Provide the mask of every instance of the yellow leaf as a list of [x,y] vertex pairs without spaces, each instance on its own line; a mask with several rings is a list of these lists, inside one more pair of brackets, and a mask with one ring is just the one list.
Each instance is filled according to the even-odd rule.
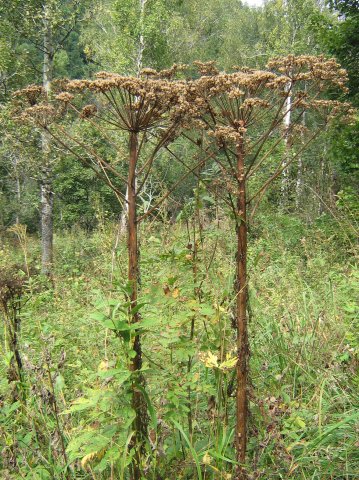
[[107,371],[109,368],[109,362],[106,360],[102,360],[104,361],[101,361],[98,367],[98,371]]
[[206,452],[203,457],[202,459],[202,463],[205,465],[210,465],[211,461],[211,458],[208,452]]
[[229,370],[235,367],[236,363],[237,365],[238,357],[236,356],[231,358],[229,354],[226,355],[226,360],[219,365],[219,368],[222,370]]
[[81,461],[81,467],[85,469],[88,463],[95,459],[97,460],[101,460],[103,457],[105,453],[105,452],[104,448],[103,450],[93,452],[84,456]]
[[172,297],[176,299],[177,298],[178,298],[180,292],[178,288],[174,288],[172,292]]
[[208,368],[218,368],[218,361],[217,356],[212,353],[213,352],[208,351],[208,352],[200,354],[199,357],[202,363]]
[[84,468],[85,469],[88,463],[96,457],[97,453],[98,452],[93,452],[91,453],[86,455],[82,458],[81,463],[82,468]]

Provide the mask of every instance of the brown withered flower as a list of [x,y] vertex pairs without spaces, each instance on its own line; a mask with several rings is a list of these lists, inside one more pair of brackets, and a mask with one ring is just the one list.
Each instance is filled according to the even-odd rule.
[[75,96],[68,92],[62,92],[55,96],[55,99],[61,102],[67,103],[71,102],[74,98],[74,97]]
[[15,91],[12,97],[22,99],[20,98],[26,99],[29,105],[33,106],[37,103],[42,99],[43,99],[45,95],[45,91],[43,87],[38,85],[29,85],[29,86],[23,89]]
[[90,104],[85,106],[84,106],[80,114],[80,118],[83,119],[90,118],[94,116],[97,112],[97,108],[96,105],[92,104]]
[[216,62],[214,61],[203,62],[199,61],[194,61],[193,63],[197,68],[197,69],[202,76],[207,76],[216,75],[220,72],[219,71],[215,65]]
[[32,123],[38,126],[44,128],[48,128],[56,120],[58,112],[51,104],[45,103],[40,103],[23,110],[21,114],[17,118],[21,121],[28,123]]

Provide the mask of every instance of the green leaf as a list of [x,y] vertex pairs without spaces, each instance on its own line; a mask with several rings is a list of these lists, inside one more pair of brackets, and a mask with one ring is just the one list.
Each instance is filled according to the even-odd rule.
[[194,460],[196,465],[198,480],[202,480],[202,473],[200,464],[199,459],[197,453],[193,447],[188,437],[184,431],[182,427],[177,421],[172,419],[172,422],[181,434],[184,439],[186,442]]
[[[121,460],[120,467],[120,480],[124,480],[125,478],[125,468],[128,464],[128,461],[131,460],[131,457],[128,458],[128,451],[129,445],[135,432],[131,431],[127,437]],[[133,454],[135,453],[133,450]]]
[[100,452],[109,444],[118,430],[118,424],[114,425],[108,425],[101,429],[90,428],[76,436],[70,441],[66,449],[69,456],[69,460],[72,461],[90,454]]
[[83,398],[79,398],[79,399],[74,401],[70,408],[63,413],[71,413],[85,410],[94,406],[95,404],[91,399]]
[[136,329],[144,331],[144,330],[151,329],[151,327],[157,327],[160,322],[161,324],[161,318],[155,318],[151,319],[143,319],[138,322],[131,324],[131,329]]
[[56,393],[58,393],[62,391],[65,386],[65,382],[64,378],[60,373],[56,378],[55,380],[54,389]]
[[200,314],[206,316],[211,316],[215,314],[215,310],[212,306],[208,305],[201,305],[200,310]]
[[306,424],[304,420],[300,417],[298,415],[295,419],[294,424],[299,427],[299,428],[304,429],[306,428]]
[[101,371],[97,373],[98,377],[103,379],[111,377],[115,377],[117,385],[121,385],[129,379],[132,373],[126,370],[125,371],[121,369],[109,369],[111,370]]
[[240,463],[234,460],[224,456],[224,455],[219,454],[215,449],[210,449],[212,450],[209,450],[210,455],[215,458],[222,460],[235,465],[240,465]]
[[91,312],[90,318],[94,320],[99,321],[102,323],[107,320],[108,320],[108,316],[103,314],[104,313],[98,312],[93,312],[92,314]]

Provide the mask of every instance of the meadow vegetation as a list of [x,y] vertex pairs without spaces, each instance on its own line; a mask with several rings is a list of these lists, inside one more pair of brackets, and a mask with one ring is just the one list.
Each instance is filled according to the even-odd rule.
[[[355,478],[358,465],[357,448],[357,379],[358,329],[356,319],[356,296],[358,273],[352,254],[353,235],[349,226],[338,231],[336,222],[327,215],[309,226],[296,216],[274,214],[264,207],[255,230],[250,233],[249,269],[251,278],[250,305],[251,376],[248,462],[253,465],[250,478]],[[68,478],[126,478],[126,465],[130,463],[131,401],[126,386],[129,376],[125,337],[129,332],[125,330],[116,336],[113,324],[120,319],[126,281],[125,252],[122,242],[112,257],[118,226],[101,220],[97,231],[90,235],[76,228],[55,238],[56,266],[54,287],[48,288],[36,277],[26,284],[22,296],[21,331],[21,353],[25,377],[20,386],[10,383],[7,374],[11,359],[9,349],[3,344],[1,395],[2,401],[3,478],[62,478],[65,464],[71,464]],[[152,461],[148,464],[146,478],[230,478],[235,469],[234,447],[233,358],[235,354],[235,337],[231,323],[231,311],[235,242],[226,217],[219,211],[215,220],[203,216],[198,255],[201,261],[197,275],[202,284],[200,298],[194,293],[193,268],[186,225],[181,219],[174,224],[153,222],[141,228],[141,258],[143,291],[139,300],[143,306],[143,352],[150,417]],[[14,233],[8,233],[1,249],[1,265],[24,264],[24,251]],[[27,263],[39,257],[39,244],[30,237],[26,245]],[[188,436],[188,412],[192,414],[193,434]],[[190,333],[192,317],[196,321],[193,342]],[[21,388],[27,393],[26,406],[20,399]],[[9,402],[9,385],[12,389],[13,402]],[[66,457],[61,449],[63,440],[66,444]],[[190,387],[191,405],[187,400]]]

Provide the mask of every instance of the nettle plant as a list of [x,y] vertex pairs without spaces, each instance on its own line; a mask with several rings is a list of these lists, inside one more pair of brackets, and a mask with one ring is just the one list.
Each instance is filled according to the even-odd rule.
[[[128,77],[100,71],[95,80],[77,80],[64,82],[63,91],[50,100],[40,87],[31,86],[17,94],[29,104],[22,112],[22,117],[49,133],[58,146],[92,169],[114,192],[120,204],[127,208],[128,258],[128,282],[125,288],[126,303],[121,306],[127,316],[126,322],[120,322],[112,328],[116,334],[127,341],[131,352],[129,366],[131,373],[129,385],[134,413],[130,446],[133,479],[140,479],[146,467],[145,448],[149,438],[148,419],[148,401],[142,369],[141,324],[141,304],[138,300],[140,277],[138,227],[171,194],[170,190],[143,214],[138,216],[139,197],[145,186],[159,153],[164,149],[180,161],[185,171],[173,187],[178,186],[190,174],[200,177],[201,168],[209,161],[217,163],[220,174],[207,189],[216,191],[229,210],[237,238],[236,267],[233,300],[237,350],[236,375],[236,420],[235,437],[236,459],[240,467],[237,473],[238,478],[247,478],[245,468],[247,444],[249,377],[247,238],[248,224],[269,187],[319,134],[330,120],[348,112],[350,105],[327,99],[329,94],[345,88],[346,74],[335,61],[319,57],[304,56],[300,57],[289,56],[272,60],[264,71],[236,68],[233,73],[219,72],[212,63],[195,62],[200,74],[196,79],[175,79],[178,66],[159,73],[146,68],[139,77]],[[168,147],[181,134],[200,148],[201,152],[191,166]],[[69,121],[79,120],[88,123],[96,134],[94,143],[78,135]],[[128,156],[126,160],[118,158],[118,138],[126,134],[128,141]],[[309,128],[305,128],[301,120],[306,111],[313,113]],[[192,431],[192,418],[189,422]]]

